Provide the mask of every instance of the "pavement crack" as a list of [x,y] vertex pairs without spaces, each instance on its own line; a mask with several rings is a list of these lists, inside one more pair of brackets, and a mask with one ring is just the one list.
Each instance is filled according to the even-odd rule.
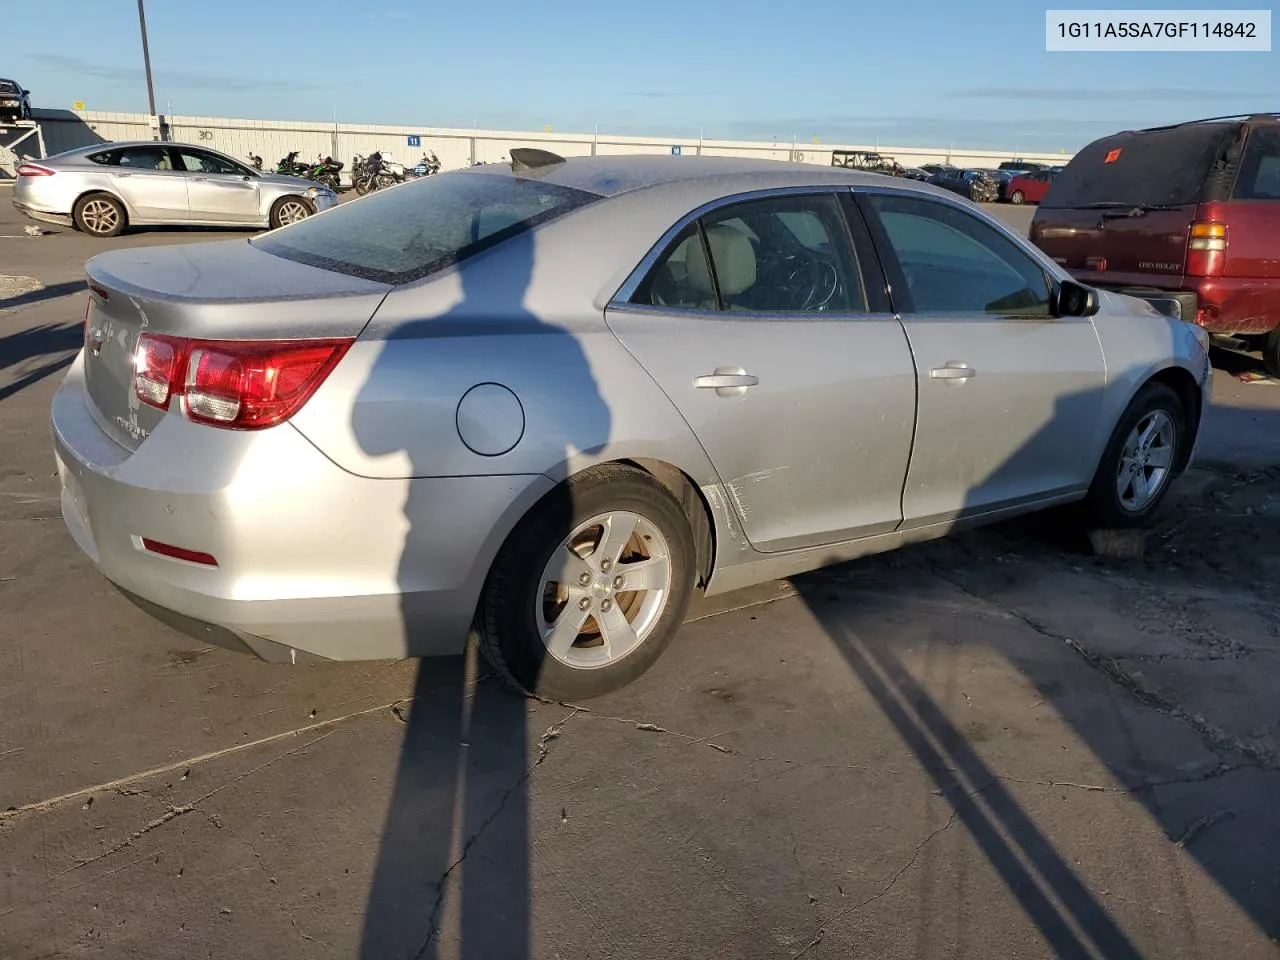
[[1077,640],[1052,630],[1028,614],[1012,606],[978,595],[960,582],[939,572],[935,564],[934,574],[967,596],[997,608],[1015,618],[1044,638],[1067,645],[1088,665],[1125,691],[1140,704],[1186,724],[1196,731],[1209,748],[1221,757],[1226,753],[1241,756],[1258,765],[1269,768],[1280,766],[1280,751],[1269,751],[1232,737],[1202,716],[1193,714],[1124,668],[1117,659],[1096,653]]
[[536,745],[536,758],[513,785],[506,790],[494,808],[464,842],[458,856],[441,875],[436,882],[437,896],[430,914],[427,935],[422,945],[414,955],[414,960],[421,960],[439,934],[439,921],[451,875],[462,865],[477,842],[502,813],[512,795],[525,786],[535,771],[549,756],[551,744],[559,738],[566,724],[580,714],[589,712],[584,708],[563,704],[572,709],[568,715],[552,724],[543,732]]
[[794,955],[793,960],[798,960],[821,943],[829,929],[836,923],[856,913],[867,906],[889,894],[902,877],[910,870],[925,848],[937,837],[952,827],[958,819],[960,811],[956,808],[945,823],[931,832],[916,846],[909,859],[882,887],[878,892],[837,913],[822,924],[813,939]]
[[716,742],[711,738],[725,735],[721,733],[699,737],[670,729],[649,721],[603,714],[584,706],[568,702],[558,704],[570,708],[578,712],[594,718],[628,725],[639,731],[660,734],[683,740],[691,744],[702,745],[721,753],[737,756],[743,756],[738,750]]

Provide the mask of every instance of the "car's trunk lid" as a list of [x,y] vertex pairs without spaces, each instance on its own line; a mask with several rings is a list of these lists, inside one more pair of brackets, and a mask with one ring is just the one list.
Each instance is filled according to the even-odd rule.
[[183,337],[227,340],[302,339],[359,335],[391,286],[278,258],[239,240],[205,244],[173,245],[107,253],[94,258],[86,265],[91,298],[86,318],[84,362],[88,396],[102,426],[119,444],[135,450],[166,413],[137,399],[132,381],[137,340],[145,331]]

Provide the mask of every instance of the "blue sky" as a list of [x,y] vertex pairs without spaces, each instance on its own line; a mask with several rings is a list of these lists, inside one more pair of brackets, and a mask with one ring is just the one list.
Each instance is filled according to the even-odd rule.
[[[946,0],[788,0],[655,0],[623,5],[578,0],[453,2],[220,0],[213,4],[147,0],[147,17],[158,110],[165,113],[283,119],[323,119],[416,125],[571,131],[622,133],[809,141],[1002,147],[1041,151],[1070,150],[1117,128],[1280,107],[1275,80],[1280,74],[1280,54],[1072,54],[1044,52],[1044,5],[1004,2],[987,5]],[[5,11],[7,43],[2,68],[32,90],[36,107],[65,108],[82,99],[90,109],[147,112],[135,0],[59,0],[52,4],[14,3]]]

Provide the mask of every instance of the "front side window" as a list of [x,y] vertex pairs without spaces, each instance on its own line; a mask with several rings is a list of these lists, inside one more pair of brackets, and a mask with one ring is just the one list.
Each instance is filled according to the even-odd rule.
[[274,255],[342,273],[393,284],[408,282],[445,268],[487,248],[601,198],[596,194],[501,174],[462,171],[436,175],[367,196],[357,203],[335,207],[320,217],[308,218],[250,241],[256,247]]
[[1050,289],[1048,279],[1038,263],[1008,238],[975,217],[948,204],[916,198],[872,194],[866,200],[878,216],[905,280],[915,313],[1050,316]]
[[203,151],[183,149],[177,149],[177,154],[180,166],[179,168],[191,173],[212,174],[224,174],[241,175],[246,172],[237,165],[225,159]]

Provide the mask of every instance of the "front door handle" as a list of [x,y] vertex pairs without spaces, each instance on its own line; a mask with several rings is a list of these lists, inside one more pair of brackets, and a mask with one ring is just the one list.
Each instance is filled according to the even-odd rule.
[[111,174],[112,177],[119,178],[128,177],[133,175],[129,172],[125,172],[113,171]]
[[930,374],[931,378],[944,380],[961,381],[974,377],[977,371],[963,361],[950,360],[942,367],[931,369]]
[[747,374],[742,367],[718,367],[713,374],[694,377],[694,387],[700,389],[714,389],[719,396],[739,396],[745,393],[747,388],[758,384],[759,380],[756,376]]

